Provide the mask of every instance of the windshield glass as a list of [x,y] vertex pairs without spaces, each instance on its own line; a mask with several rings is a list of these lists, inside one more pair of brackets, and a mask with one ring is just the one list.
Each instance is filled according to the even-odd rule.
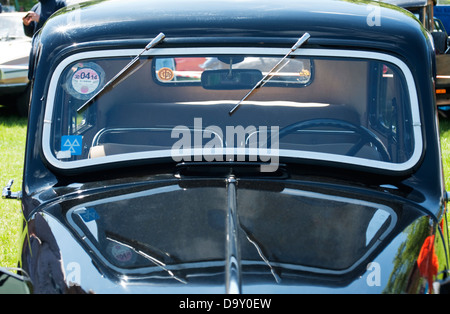
[[230,111],[268,72],[284,55],[270,54],[184,54],[180,52],[174,55],[142,56],[139,66],[131,70],[111,89],[106,90],[88,106],[82,106],[129,62],[133,56],[107,56],[97,53],[97,57],[78,59],[74,57],[60,65],[53,76],[46,116],[52,123],[45,126],[44,149],[47,158],[57,167],[72,168],[125,160],[171,158],[175,161],[269,161],[268,156],[283,158],[303,158],[342,162],[372,167],[404,170],[412,167],[422,150],[413,112],[417,106],[415,89],[404,73],[407,68],[397,59],[390,57],[383,61],[378,53],[376,59],[348,56],[337,57],[335,53],[312,55],[292,55],[258,88],[240,106],[231,116]]

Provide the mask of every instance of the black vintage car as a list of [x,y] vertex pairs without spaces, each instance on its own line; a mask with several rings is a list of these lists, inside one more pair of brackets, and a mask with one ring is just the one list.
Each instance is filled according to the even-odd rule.
[[94,292],[101,293],[443,293],[449,268],[446,203],[434,91],[435,55],[431,37],[418,21],[399,7],[376,2],[360,1],[176,1],[91,1],[57,12],[34,38],[30,74],[33,86],[22,192],[12,192],[10,183],[3,191],[6,198],[21,197],[28,236],[24,241],[20,266],[31,281],[34,293]]

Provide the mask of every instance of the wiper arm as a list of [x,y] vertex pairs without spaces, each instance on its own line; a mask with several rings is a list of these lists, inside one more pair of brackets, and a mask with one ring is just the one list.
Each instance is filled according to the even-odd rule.
[[310,34],[309,33],[305,33],[292,47],[288,53],[266,74],[249,92],[245,95],[229,113],[229,115],[232,115],[239,107],[242,103],[244,101],[258,88],[263,86],[269,80],[267,80],[286,58],[290,56],[290,54],[297,50],[300,47],[310,38]]
[[[94,95],[80,107],[77,110],[78,114],[80,112],[94,102],[100,94],[101,94],[108,88],[113,85],[116,81],[124,75],[128,70],[134,66],[136,62],[138,62],[142,54],[153,48],[161,42],[165,37],[165,33],[161,33],[153,39],[133,60],[129,63],[115,76],[109,81]],[[120,83],[121,81],[117,82]]]

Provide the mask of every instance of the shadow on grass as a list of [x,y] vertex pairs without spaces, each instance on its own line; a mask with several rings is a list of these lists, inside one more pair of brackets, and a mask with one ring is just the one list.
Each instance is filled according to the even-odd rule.
[[27,125],[27,118],[25,117],[21,117],[16,111],[14,107],[10,106],[6,106],[0,105],[0,124],[1,124],[7,127],[12,127],[16,126],[21,127],[26,127]]

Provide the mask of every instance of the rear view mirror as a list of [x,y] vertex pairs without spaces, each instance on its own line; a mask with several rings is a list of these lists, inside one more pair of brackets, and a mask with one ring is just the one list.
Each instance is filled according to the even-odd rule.
[[247,69],[235,69],[231,70],[210,70],[202,72],[201,80],[203,88],[213,90],[230,90],[247,89],[251,89],[261,80],[263,76],[261,71],[257,70]]
[[7,269],[3,268],[0,268],[0,294],[32,294],[32,287],[30,279],[26,276],[22,276],[11,272]]

